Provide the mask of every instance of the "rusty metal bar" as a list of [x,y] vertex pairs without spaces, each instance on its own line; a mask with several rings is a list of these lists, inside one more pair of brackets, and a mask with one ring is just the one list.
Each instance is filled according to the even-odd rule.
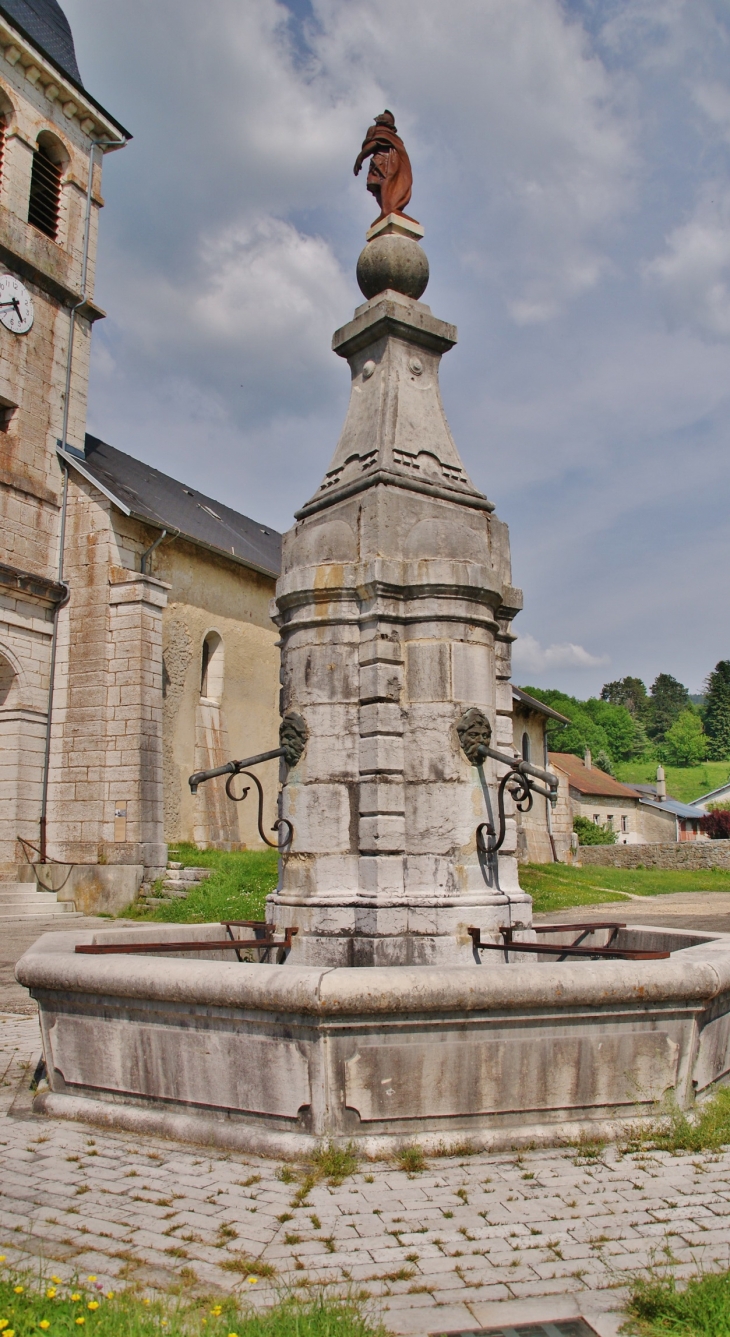
[[284,939],[268,938],[237,939],[177,942],[164,941],[129,944],[110,944],[76,945],[75,952],[81,954],[139,954],[159,952],[238,950],[242,948],[268,948],[279,947],[287,950],[291,949],[291,939],[299,931],[295,926],[285,929]]
[[479,950],[495,950],[508,954],[510,950],[533,954],[553,955],[562,958],[569,956],[585,957],[591,959],[601,959],[650,960],[669,959],[671,954],[667,951],[654,951],[626,948],[622,949],[558,945],[554,946],[542,943],[528,943],[507,938],[503,943],[481,943],[480,928],[470,927],[468,931],[471,937],[475,948]]

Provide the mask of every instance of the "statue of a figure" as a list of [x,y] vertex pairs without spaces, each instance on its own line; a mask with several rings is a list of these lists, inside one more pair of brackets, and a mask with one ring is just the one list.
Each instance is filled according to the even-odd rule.
[[392,213],[402,214],[411,197],[412,185],[412,172],[410,162],[403,142],[396,132],[394,116],[389,110],[385,110],[368,130],[354,166],[354,174],[358,175],[366,158],[372,156],[367,178],[367,188],[376,198],[381,209],[380,220]]

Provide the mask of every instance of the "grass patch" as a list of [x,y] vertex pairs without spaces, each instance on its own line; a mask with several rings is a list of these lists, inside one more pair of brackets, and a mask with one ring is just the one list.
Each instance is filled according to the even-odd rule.
[[[694,767],[683,768],[665,765],[667,793],[682,802],[690,802],[722,785],[730,779],[730,763],[726,760],[715,762],[709,761]],[[647,783],[651,784],[656,782],[657,762],[634,762],[619,763],[616,767],[616,775],[619,780],[629,783]]]
[[730,1087],[722,1087],[708,1100],[689,1115],[671,1103],[666,1114],[652,1128],[636,1130],[629,1142],[629,1150],[664,1150],[672,1152],[695,1152],[715,1150],[730,1144]]
[[276,1274],[276,1269],[274,1265],[257,1258],[253,1258],[243,1253],[231,1255],[220,1263],[218,1265],[222,1270],[239,1273],[244,1276],[248,1276],[260,1278],[273,1278]]
[[330,1142],[320,1146],[312,1155],[311,1160],[321,1176],[325,1177],[331,1186],[339,1186],[345,1178],[357,1172],[359,1160],[356,1147],[352,1142],[348,1142],[345,1147],[340,1147]]
[[278,858],[275,850],[228,852],[216,850],[201,850],[191,844],[183,844],[169,849],[170,858],[186,867],[199,866],[213,869],[212,874],[184,898],[149,908],[134,904],[123,916],[144,921],[186,923],[206,923],[230,919],[263,919],[266,896],[276,887]]
[[715,1274],[705,1274],[692,1279],[680,1291],[673,1276],[657,1276],[652,1274],[636,1279],[627,1306],[635,1330],[645,1337],[730,1337],[730,1270]]
[[0,1325],[4,1337],[83,1337],[182,1337],[192,1337],[204,1331],[208,1337],[327,1337],[386,1337],[384,1329],[366,1320],[355,1303],[345,1301],[288,1299],[264,1311],[254,1311],[237,1297],[184,1299],[168,1296],[147,1300],[129,1291],[104,1294],[92,1285],[32,1282],[26,1275],[0,1275]]
[[627,892],[631,895],[652,896],[682,892],[730,891],[730,869],[699,870],[625,869],[606,867],[575,867],[562,864],[521,864],[520,869],[520,884],[533,898],[534,912],[549,912],[575,906],[609,902],[626,902],[619,892]]
[[415,1143],[401,1148],[394,1154],[401,1170],[410,1175],[419,1173],[427,1169],[427,1162],[422,1148]]

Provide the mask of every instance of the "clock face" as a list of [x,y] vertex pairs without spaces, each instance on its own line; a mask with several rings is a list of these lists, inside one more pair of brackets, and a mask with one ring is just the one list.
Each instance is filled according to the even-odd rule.
[[25,334],[31,329],[34,318],[34,311],[31,297],[28,291],[20,281],[10,274],[2,274],[0,278],[0,322],[9,330],[15,334]]

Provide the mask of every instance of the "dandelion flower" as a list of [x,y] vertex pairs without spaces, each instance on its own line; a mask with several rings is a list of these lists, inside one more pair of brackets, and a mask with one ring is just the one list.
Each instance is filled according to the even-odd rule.
[[15,1337],[15,1333],[13,1329],[6,1328],[4,1332],[4,1337]]
[[87,1308],[92,1311],[98,1309],[99,1305],[99,1301],[95,1300],[92,1300],[88,1302]]
[[5,1260],[5,1255],[0,1255],[0,1263],[4,1262]]
[[14,1287],[14,1292],[17,1294],[21,1294],[24,1292],[24,1288],[22,1285],[18,1285]]
[[222,1305],[215,1305],[210,1311],[213,1316],[218,1317],[222,1312]]
[[252,1275],[247,1277],[247,1284],[257,1284],[258,1280],[259,1279],[255,1276]]
[[9,1321],[6,1319],[0,1319],[0,1332],[7,1328]]
[[145,1305],[149,1305],[151,1300],[147,1297],[143,1297],[143,1302]]
[[57,1293],[55,1288],[51,1287],[46,1291],[47,1298],[51,1299],[55,1298]]
[[44,1319],[40,1321],[39,1325],[41,1329],[46,1330],[50,1327],[50,1323],[48,1319]]
[[110,1300],[114,1298],[114,1291],[110,1291],[106,1293],[106,1298]]
[[87,1279],[90,1282],[94,1282],[97,1280],[96,1275],[89,1275]]
[[229,1332],[228,1337],[238,1337],[238,1334],[234,1333],[230,1333]]
[[53,1276],[52,1275],[51,1280],[55,1285],[61,1284],[61,1278],[57,1276]]
[[73,1302],[77,1302],[81,1300],[81,1293],[75,1292],[71,1295],[71,1299]]
[[80,1326],[81,1325],[85,1324],[85,1316],[81,1316],[75,1319],[76,1324]]

